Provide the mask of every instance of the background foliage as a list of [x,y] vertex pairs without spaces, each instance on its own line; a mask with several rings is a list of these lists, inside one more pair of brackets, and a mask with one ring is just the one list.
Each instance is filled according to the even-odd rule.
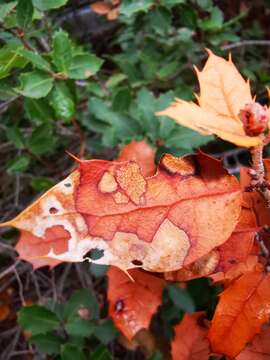
[[[176,96],[190,100],[196,90],[192,64],[203,63],[206,57],[205,48],[209,48],[222,56],[231,51],[235,62],[254,83],[261,102],[266,102],[265,86],[270,86],[269,67],[269,24],[270,3],[266,1],[154,0],[135,1],[124,0],[119,5],[119,16],[112,22],[92,11],[88,1],[46,0],[0,1],[0,170],[1,174],[0,193],[1,222],[13,216],[40,193],[65,176],[73,166],[72,160],[65,154],[65,150],[82,157],[115,158],[122,146],[134,139],[145,139],[157,149],[157,157],[163,153],[184,154],[202,146],[210,153],[219,154],[232,149],[231,145],[177,126],[169,118],[154,119],[154,113],[165,108]],[[3,272],[0,278],[2,292],[12,289],[11,303],[16,312],[24,301],[36,304],[19,312],[18,321],[25,332],[31,332],[30,344],[34,344],[33,353],[39,354],[45,353],[57,359],[90,359],[144,358],[143,353],[125,350],[111,321],[106,315],[105,284],[105,268],[92,265],[61,265],[51,272],[46,269],[30,272],[30,266],[15,260],[15,254],[11,247],[16,241],[15,233],[9,231],[1,234],[1,265]],[[205,309],[211,314],[216,301],[218,290],[209,287],[207,280],[190,281],[187,290],[182,291],[171,284],[165,291],[163,304],[153,323],[153,330],[162,333],[168,340],[173,336],[172,327],[186,312]],[[9,338],[1,335],[4,359],[15,351],[33,352],[20,332],[14,345]],[[4,333],[9,329],[17,329],[14,316],[9,315],[8,319],[0,324],[0,330]],[[76,311],[81,303],[89,312],[89,318],[81,320]],[[157,352],[151,359],[160,359]]]

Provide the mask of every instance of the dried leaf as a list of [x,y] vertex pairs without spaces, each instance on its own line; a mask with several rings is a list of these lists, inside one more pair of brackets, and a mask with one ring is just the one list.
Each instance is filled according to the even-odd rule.
[[197,131],[204,135],[214,134],[225,140],[240,146],[250,147],[260,144],[261,140],[259,136],[247,136],[244,130],[243,124],[239,117],[240,110],[244,108],[246,104],[253,103],[249,83],[244,80],[229,57],[228,61],[215,55],[208,49],[209,57],[202,71],[196,70],[200,86],[200,95],[197,95],[199,105],[193,103],[178,99],[166,109],[158,113],[157,115],[170,117],[180,124]]
[[118,329],[130,340],[135,336],[138,331],[144,328],[148,330],[152,316],[156,311],[162,300],[162,292],[165,284],[164,280],[153,276],[138,269],[134,269],[129,271],[130,276],[134,279],[134,283],[126,274],[114,267],[110,267],[108,274],[108,289],[109,313]]
[[91,5],[91,9],[96,13],[100,15],[106,15],[112,10],[112,6],[109,4],[103,1],[98,1],[92,4]]
[[176,158],[168,154],[162,158],[156,174],[145,178],[136,162],[115,162],[99,160],[79,161],[79,169],[49,191],[36,202],[13,220],[0,226],[14,226],[21,230],[21,239],[17,247],[21,257],[32,262],[35,266],[54,265],[51,259],[59,261],[83,261],[86,254],[94,248],[103,250],[103,256],[97,260],[90,260],[96,263],[117,266],[124,270],[140,266],[146,270],[163,272],[175,270],[192,263],[226,241],[231,234],[238,220],[241,209],[241,194],[237,180],[223,169],[219,161],[200,153],[196,156]]
[[172,360],[208,360],[210,353],[209,343],[207,337],[207,329],[199,325],[198,320],[205,314],[202,312],[198,312],[191,315],[190,314],[186,314],[181,322],[175,328],[175,337],[172,343]]
[[269,320],[270,310],[270,275],[261,271],[257,271],[244,274],[238,279],[222,293],[212,321],[208,336],[213,352],[224,354],[233,358],[239,354],[245,346],[256,334],[260,332],[261,326]]

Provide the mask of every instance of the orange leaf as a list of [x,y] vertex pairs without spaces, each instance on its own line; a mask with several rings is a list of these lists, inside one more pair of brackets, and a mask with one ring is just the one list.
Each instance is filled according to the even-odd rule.
[[109,4],[103,1],[98,1],[92,4],[91,5],[91,9],[96,13],[102,15],[106,15],[112,10],[112,6]]
[[176,272],[166,273],[164,277],[168,280],[179,281],[186,281],[197,278],[209,276],[216,282],[219,281],[231,280],[234,278],[233,274],[239,276],[244,272],[253,270],[257,262],[257,257],[254,257],[253,260],[249,259],[248,263],[245,263],[253,248],[254,238],[257,229],[256,222],[256,218],[250,208],[243,207],[241,213],[239,221],[234,231],[227,241],[217,248],[196,261],[192,264],[184,267]]
[[49,191],[37,201],[13,220],[2,225],[13,226],[23,230],[18,247],[21,257],[30,261],[37,266],[48,264],[53,266],[52,259],[60,261],[84,261],[84,256],[94,247],[104,251],[104,256],[97,260],[90,260],[97,263],[117,266],[123,270],[142,266],[145,270],[162,272],[175,270],[192,263],[226,241],[231,234],[237,222],[241,209],[241,194],[237,180],[223,169],[219,161],[201,153],[196,156],[176,158],[168,154],[162,158],[156,174],[145,178],[136,162],[115,162],[99,160],[80,161],[79,169]]
[[77,210],[84,215],[91,236],[100,239],[99,247],[104,250],[104,256],[99,262],[117,266],[123,269],[128,269],[138,265],[149,271],[169,271],[178,269],[193,262],[226,241],[231,234],[237,222],[240,213],[241,199],[236,179],[226,173],[221,167],[220,162],[200,153],[197,157],[189,156],[182,158],[175,158],[170,155],[163,156],[156,175],[145,179],[136,163],[122,163],[102,161],[88,161],[82,162],[80,167],[81,179],[76,198]]
[[162,300],[162,294],[165,283],[164,280],[151,275],[140,270],[134,269],[129,271],[130,276],[134,279],[133,283],[128,276],[120,270],[114,267],[110,267],[108,274],[108,289],[109,313],[118,329],[130,340],[135,336],[138,331],[144,328],[147,329],[150,324],[152,316],[156,311]]
[[228,61],[215,55],[208,49],[209,57],[202,71],[196,70],[200,86],[200,93],[197,97],[199,105],[193,103],[178,99],[166,109],[158,113],[157,115],[170,117],[180,124],[199,132],[204,135],[214,134],[225,140],[240,146],[250,147],[258,145],[261,141],[260,136],[247,136],[244,130],[243,124],[239,117],[240,110],[244,109],[245,105],[253,102],[250,90],[249,83],[244,80],[229,57]]
[[244,274],[222,293],[212,321],[208,336],[213,352],[224,354],[232,358],[238,355],[245,346],[256,334],[260,332],[261,326],[269,320],[270,310],[270,275],[261,271],[257,271]]
[[236,360],[269,360],[270,356],[270,331],[269,326],[262,331],[262,332],[255,336],[252,342],[253,343],[248,344],[246,348],[236,357]]
[[208,360],[210,354],[210,350],[208,341],[206,335],[208,330],[198,324],[198,320],[203,316],[204,312],[198,312],[191,315],[190,314],[186,314],[181,322],[175,328],[175,337],[172,343],[172,360]]
[[119,154],[118,161],[127,161],[131,160],[137,162],[141,169],[142,175],[146,177],[151,176],[156,172],[155,157],[155,152],[151,146],[146,143],[148,142],[143,141],[137,142],[139,141],[133,141],[129,144],[124,146]]

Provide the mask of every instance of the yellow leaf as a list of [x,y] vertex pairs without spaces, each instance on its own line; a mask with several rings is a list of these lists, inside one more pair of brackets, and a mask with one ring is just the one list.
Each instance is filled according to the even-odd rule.
[[178,99],[166,109],[156,114],[162,116],[167,116],[173,119],[181,125],[188,127],[205,135],[214,134],[223,139],[239,146],[250,147],[258,145],[262,141],[259,136],[247,136],[244,129],[243,124],[239,117],[240,110],[244,108],[246,104],[249,104],[253,102],[250,89],[249,82],[245,81],[234,65],[231,59],[226,60],[213,54],[210,50],[209,57],[202,71],[195,68],[198,78],[200,86],[200,94],[196,96],[199,104]]

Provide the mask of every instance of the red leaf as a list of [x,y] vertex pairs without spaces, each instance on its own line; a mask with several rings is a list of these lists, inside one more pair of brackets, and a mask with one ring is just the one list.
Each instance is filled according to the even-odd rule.
[[144,141],[136,142],[138,141],[133,141],[129,144],[124,146],[119,154],[118,161],[127,161],[131,160],[136,162],[140,166],[141,170],[143,176],[146,177],[154,175],[156,171],[155,158],[155,152],[151,146]]
[[[42,264],[54,265],[51,259],[62,261],[84,261],[84,255],[95,247],[104,251],[104,256],[94,262],[102,264],[114,265],[125,270],[139,266],[150,271],[172,271],[192,263],[226,241],[231,234],[238,220],[241,208],[241,194],[237,180],[223,169],[219,161],[200,153],[199,155],[176,158],[168,154],[162,158],[156,174],[145,178],[136,162],[117,162],[98,160],[80,161],[80,168],[45,194],[37,201],[13,220],[1,225],[17,227],[23,231],[18,248],[23,258],[29,260],[37,266],[41,266],[40,257],[44,260]],[[57,225],[57,235],[54,240],[48,235],[55,230]],[[26,244],[35,244],[32,251]]]
[[144,328],[148,328],[150,324],[152,316],[156,311],[162,300],[162,292],[165,284],[164,280],[153,276],[140,270],[133,269],[129,271],[130,276],[134,279],[134,282],[122,271],[114,267],[110,267],[108,274],[108,289],[109,313],[118,329],[130,340],[133,338],[138,331]]
[[199,318],[203,316],[204,312],[200,312],[190,315],[186,314],[181,322],[175,328],[175,337],[172,343],[172,360],[208,360],[210,354],[210,350],[208,341],[206,336],[207,334],[207,329],[202,327],[198,323]]
[[270,310],[270,275],[261,271],[257,271],[244,274],[222,293],[212,321],[208,336],[213,352],[224,354],[232,358],[238,355],[245,346],[256,334],[260,332],[261,326],[269,320]]
[[248,344],[246,348],[236,357],[236,360],[269,360],[270,358],[270,331],[269,327],[267,327],[253,339],[252,343]]

